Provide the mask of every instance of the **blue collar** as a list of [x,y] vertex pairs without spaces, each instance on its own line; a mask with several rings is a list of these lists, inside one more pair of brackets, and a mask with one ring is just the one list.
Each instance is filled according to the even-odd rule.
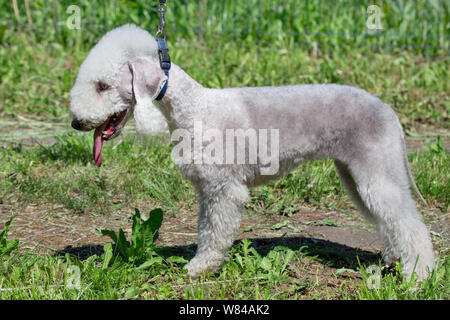
[[164,70],[163,68],[163,71],[167,77],[167,80],[164,85],[159,94],[155,99],[156,100],[161,100],[164,96],[166,92],[168,86],[169,70]]
[[166,92],[168,85],[169,75],[169,71],[171,66],[171,62],[166,43],[164,38],[157,38],[158,50],[160,65],[162,70],[167,77],[167,80],[164,85],[159,94],[156,98],[156,100],[161,100],[164,96]]

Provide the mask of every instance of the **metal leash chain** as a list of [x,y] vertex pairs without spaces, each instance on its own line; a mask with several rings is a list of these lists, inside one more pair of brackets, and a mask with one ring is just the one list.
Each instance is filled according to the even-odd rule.
[[[166,0],[159,0],[159,6],[158,11],[160,15],[160,21],[157,32],[155,36],[158,46],[158,51],[160,63],[161,68],[167,77],[169,78],[169,71],[171,66],[171,62],[166,43],[166,39],[164,27],[165,27],[165,13],[167,9]],[[160,100],[163,98],[168,86],[168,79],[167,80],[164,86],[161,90],[156,100]]]
[[164,39],[166,38],[165,35],[164,26],[165,28],[165,13],[167,10],[166,0],[159,0],[159,6],[158,11],[160,15],[160,21],[156,35],[157,38],[162,35]]

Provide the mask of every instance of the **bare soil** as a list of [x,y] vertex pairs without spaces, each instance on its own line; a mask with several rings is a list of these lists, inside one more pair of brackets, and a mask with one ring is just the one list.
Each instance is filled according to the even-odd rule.
[[[356,267],[356,256],[376,262],[383,249],[383,243],[372,228],[359,214],[355,209],[347,208],[346,213],[334,211],[316,210],[309,208],[303,208],[290,217],[284,217],[280,215],[248,212],[244,215],[237,241],[246,238],[251,239],[254,246],[263,254],[278,245],[284,245],[296,250],[305,245],[317,246],[328,252],[335,251],[336,255],[355,256],[353,263],[345,264],[336,267]],[[107,229],[118,231],[121,227],[128,236],[130,234],[132,212],[116,212],[106,215],[76,215],[63,208],[31,205],[25,207],[2,204],[0,208],[0,226],[14,214],[15,218],[9,235],[9,239],[20,239],[20,248],[31,250],[37,253],[62,254],[67,252],[83,259],[95,254],[102,254],[102,246],[112,240],[99,234],[99,229]],[[197,237],[197,216],[195,212],[183,212],[182,214],[165,216],[157,245],[172,248],[173,254],[191,257],[195,252]],[[437,240],[435,244],[437,255],[441,248],[448,247],[450,216],[430,210],[424,212],[425,220]]]

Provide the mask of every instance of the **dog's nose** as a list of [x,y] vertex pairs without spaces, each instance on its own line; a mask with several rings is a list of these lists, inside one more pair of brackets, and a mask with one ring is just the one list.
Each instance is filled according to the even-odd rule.
[[79,130],[83,127],[82,126],[80,122],[78,120],[74,119],[73,121],[72,119],[71,125],[74,129]]

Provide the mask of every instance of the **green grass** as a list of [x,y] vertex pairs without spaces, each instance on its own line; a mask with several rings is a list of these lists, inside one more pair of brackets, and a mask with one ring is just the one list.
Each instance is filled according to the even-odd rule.
[[[318,299],[449,299],[448,277],[450,271],[448,254],[442,252],[438,268],[430,279],[419,285],[401,278],[398,272],[381,277],[379,288],[370,287],[371,274],[366,263],[358,268],[355,264],[355,257],[346,253],[341,254],[311,245],[295,248],[277,246],[255,251],[248,239],[233,247],[231,258],[217,275],[205,275],[196,283],[184,278],[183,259],[174,259],[170,248],[165,248],[163,257],[151,255],[146,263],[152,267],[143,269],[118,257],[108,266],[110,259],[105,256],[92,256],[84,261],[68,256],[38,255],[32,252],[20,250],[0,257],[0,299],[189,299],[295,299],[299,298]],[[53,145],[28,147],[13,145],[0,149],[0,169],[4,183],[0,188],[0,202],[7,203],[60,204],[74,213],[95,214],[108,214],[108,210],[120,209],[128,213],[141,200],[159,205],[165,209],[182,215],[179,209],[194,199],[194,191],[173,167],[166,136],[140,141],[130,137],[104,146],[104,166],[100,170],[93,165],[90,154],[91,140],[81,133],[61,136]],[[248,209],[258,211],[262,200],[267,213],[291,215],[302,205],[336,208],[348,202],[330,160],[308,162],[278,181],[266,186],[252,190]],[[444,212],[448,209],[448,179],[449,155],[437,140],[422,152],[413,152],[409,156],[417,183],[427,201]],[[74,288],[70,286],[74,268],[80,272],[80,287]],[[340,267],[342,259],[353,262],[354,268]],[[325,219],[324,225],[337,225]],[[350,273],[350,280],[341,273]],[[321,278],[325,271],[328,278]],[[151,183],[142,183],[147,178]],[[193,251],[186,258],[192,257]]]
[[[381,20],[384,31],[371,35],[366,28],[368,3],[363,0],[349,0],[337,1],[327,0],[293,1],[267,0],[263,2],[256,0],[249,0],[244,3],[237,0],[231,0],[216,2],[202,0],[194,2],[185,0],[168,2],[167,21],[166,29],[170,39],[186,39],[200,41],[215,41],[219,38],[226,41],[256,41],[266,45],[274,40],[294,40],[306,48],[310,48],[313,42],[317,42],[325,48],[332,46],[334,50],[342,50],[351,51],[354,47],[370,49],[375,46],[399,52],[406,48],[421,53],[435,54],[448,49],[448,18],[449,7],[446,1],[419,0],[414,3],[404,0],[383,3]],[[73,31],[66,27],[67,7],[73,3],[66,0],[58,1],[55,14],[52,2],[41,0],[35,0],[30,3],[34,34],[37,40],[47,40],[56,41],[77,48],[89,48],[96,39],[97,35],[123,23],[133,22],[155,33],[157,29],[158,14],[156,10],[158,3],[140,0],[128,1],[123,0],[95,1],[80,0],[76,3],[81,9],[81,32]],[[25,31],[29,28],[23,2],[19,2],[19,17],[15,16],[10,2],[2,2],[0,14],[2,30],[0,37],[7,38],[10,25]]]
[[[104,148],[103,155],[105,162],[100,170],[93,164],[91,152],[93,142],[84,134],[68,134],[58,137],[57,142],[48,147],[40,145],[29,148],[12,144],[8,147],[0,147],[0,177],[4,182],[0,187],[0,201],[22,203],[52,203],[61,205],[75,213],[105,213],[109,210],[124,208],[132,209],[142,201],[146,201],[169,212],[178,212],[181,207],[191,207],[195,198],[195,192],[190,183],[182,177],[172,160],[167,137],[163,136],[141,141],[131,137],[109,143]],[[287,215],[297,211],[302,204],[328,208],[336,208],[347,203],[348,199],[341,185],[332,160],[321,160],[304,163],[297,169],[278,180],[268,185],[252,189],[251,200],[247,205],[248,209],[259,212],[263,203],[265,212]],[[449,208],[450,200],[448,193],[450,158],[448,150],[430,148],[423,153],[417,152],[410,154],[410,161],[417,185],[426,199],[444,212]]]
[[[439,260],[437,268],[427,280],[419,283],[415,277],[408,281],[401,276],[398,267],[395,271],[383,276],[374,275],[368,265],[361,265],[355,270],[346,268],[334,269],[331,279],[324,280],[320,278],[321,268],[312,269],[311,262],[323,262],[324,260],[314,246],[303,246],[296,250],[283,246],[277,246],[263,253],[257,252],[248,239],[233,247],[230,260],[226,262],[219,273],[203,275],[198,281],[192,282],[181,267],[187,262],[182,258],[173,259],[158,255],[148,258],[145,269],[134,263],[127,263],[118,256],[110,263],[105,263],[106,253],[100,256],[94,255],[83,261],[69,256],[36,255],[29,252],[15,252],[0,256],[0,299],[243,299],[296,299],[300,298],[319,299],[448,299],[450,291],[448,279],[450,272],[450,263],[448,258]],[[333,279],[349,279],[353,279],[337,286]],[[362,279],[351,276],[358,273],[362,274]],[[331,258],[325,258],[329,264]]]
[[[233,0],[223,2],[197,2],[177,1],[170,5],[167,17],[167,29],[172,60],[205,86],[214,87],[276,85],[299,83],[340,83],[358,86],[378,96],[393,107],[408,129],[417,123],[448,129],[449,83],[440,79],[448,79],[449,62],[448,55],[448,6],[445,1],[418,1],[413,5],[406,1],[398,1],[384,7],[386,27],[380,35],[368,36],[365,27],[365,1],[322,1],[306,2],[290,1],[280,6],[277,1],[267,1],[265,6],[256,5],[256,1],[246,1],[244,5]],[[153,32],[158,24],[154,5],[141,1],[107,1],[101,2],[79,1],[82,11],[82,30],[70,30],[65,26],[67,2],[58,1],[58,35],[48,19],[53,16],[52,2],[37,0],[30,3],[34,19],[34,30],[23,24],[19,29],[9,1],[0,5],[0,21],[5,24],[0,33],[0,115],[15,119],[20,115],[47,121],[68,121],[67,109],[70,89],[74,82],[77,69],[90,49],[106,30],[131,21]],[[434,58],[425,58],[424,44],[435,51]],[[392,50],[371,50],[377,43],[389,45]],[[317,57],[312,56],[311,45],[316,42],[320,44]],[[21,23],[25,23],[24,8],[20,7]]]
[[124,205],[134,206],[140,200],[147,200],[168,210],[175,210],[182,200],[192,204],[191,198],[195,198],[188,182],[179,174],[170,158],[170,146],[162,139],[155,138],[140,144],[131,138],[118,142],[111,143],[104,151],[104,157],[109,160],[99,171],[92,163],[92,141],[85,135],[69,134],[58,138],[58,142],[48,147],[42,145],[26,150],[20,145],[7,148],[1,148],[2,175],[6,178],[6,183],[2,185],[0,193],[5,201],[10,199],[20,203],[25,203],[39,199],[45,202],[51,202],[60,204],[75,213],[85,213],[89,212],[106,213],[105,210],[118,209]]
[[[363,88],[391,105],[398,114],[403,125],[409,130],[416,124],[422,124],[439,128],[448,128],[449,118],[448,112],[449,82],[439,80],[448,78],[449,59],[425,60],[406,52],[400,56],[377,53],[365,54],[357,50],[331,58],[324,55],[313,59],[308,53],[293,43],[278,41],[269,47],[256,47],[251,43],[224,43],[221,54],[217,54],[217,43],[209,43],[192,46],[191,42],[181,41],[171,44],[171,52],[173,61],[184,69],[199,82],[209,87],[281,85],[301,83],[338,83],[352,85]],[[0,86],[0,114],[9,118],[17,119],[19,115],[30,118],[56,122],[69,122],[67,107],[69,103],[69,91],[76,77],[76,66],[80,65],[87,51],[75,52],[67,51],[65,47],[50,48],[46,45],[38,44],[34,47],[30,46],[24,35],[18,35],[12,42],[10,47],[0,47],[0,68],[4,72]]]
[[[365,29],[367,0],[266,1],[169,1],[166,18],[168,42],[172,60],[205,86],[212,87],[279,85],[309,83],[341,83],[363,88],[392,106],[409,135],[424,134],[431,143],[422,151],[409,152],[408,156],[416,183],[430,206],[421,210],[426,212],[426,221],[442,221],[449,208],[450,153],[441,142],[449,138],[449,73],[449,7],[447,2],[428,0],[383,2],[382,31],[372,34]],[[20,16],[16,19],[10,0],[0,3],[0,205],[13,205],[16,211],[28,205],[65,209],[67,215],[107,215],[117,211],[131,215],[135,208],[150,207],[163,209],[165,215],[181,217],[196,210],[195,193],[190,183],[179,174],[171,160],[168,136],[140,139],[128,130],[123,138],[106,144],[103,151],[104,164],[100,170],[92,164],[92,135],[70,132],[68,108],[69,94],[79,66],[91,48],[107,30],[131,21],[155,34],[158,21],[155,1],[76,1],[82,10],[81,30],[70,30],[65,26],[69,1],[57,1],[55,26],[52,1],[30,0],[33,29],[28,25],[23,1],[18,1]],[[191,258],[194,252],[187,251],[182,259],[171,259],[171,248],[164,248],[159,255],[148,258],[152,268],[142,268],[119,257],[111,261],[110,252],[81,261],[75,257],[44,254],[21,249],[0,256],[0,299],[298,299],[449,299],[449,268],[448,241],[437,236],[433,238],[440,248],[438,267],[431,278],[420,284],[403,279],[396,270],[383,276],[378,287],[369,286],[373,278],[369,268],[375,261],[362,261],[358,266],[355,256],[323,248],[316,243],[294,248],[276,244],[263,248],[246,240],[233,247],[231,257],[218,274],[204,276],[193,284],[184,278],[183,260]],[[292,216],[304,206],[312,209],[343,210],[351,205],[342,187],[331,159],[306,163],[276,182],[252,190],[246,209],[255,213]],[[325,218],[318,224],[335,228],[339,223]],[[80,274],[80,287],[71,288],[74,272]]]
[[428,278],[422,282],[418,282],[415,274],[409,281],[401,276],[401,264],[397,264],[393,272],[386,275],[378,274],[371,269],[364,267],[360,268],[363,281],[359,287],[357,292],[348,296],[345,293],[343,298],[366,300],[422,300],[426,299],[439,300],[448,300],[450,293],[450,286],[448,281],[450,274],[450,259],[438,259],[436,268]]

